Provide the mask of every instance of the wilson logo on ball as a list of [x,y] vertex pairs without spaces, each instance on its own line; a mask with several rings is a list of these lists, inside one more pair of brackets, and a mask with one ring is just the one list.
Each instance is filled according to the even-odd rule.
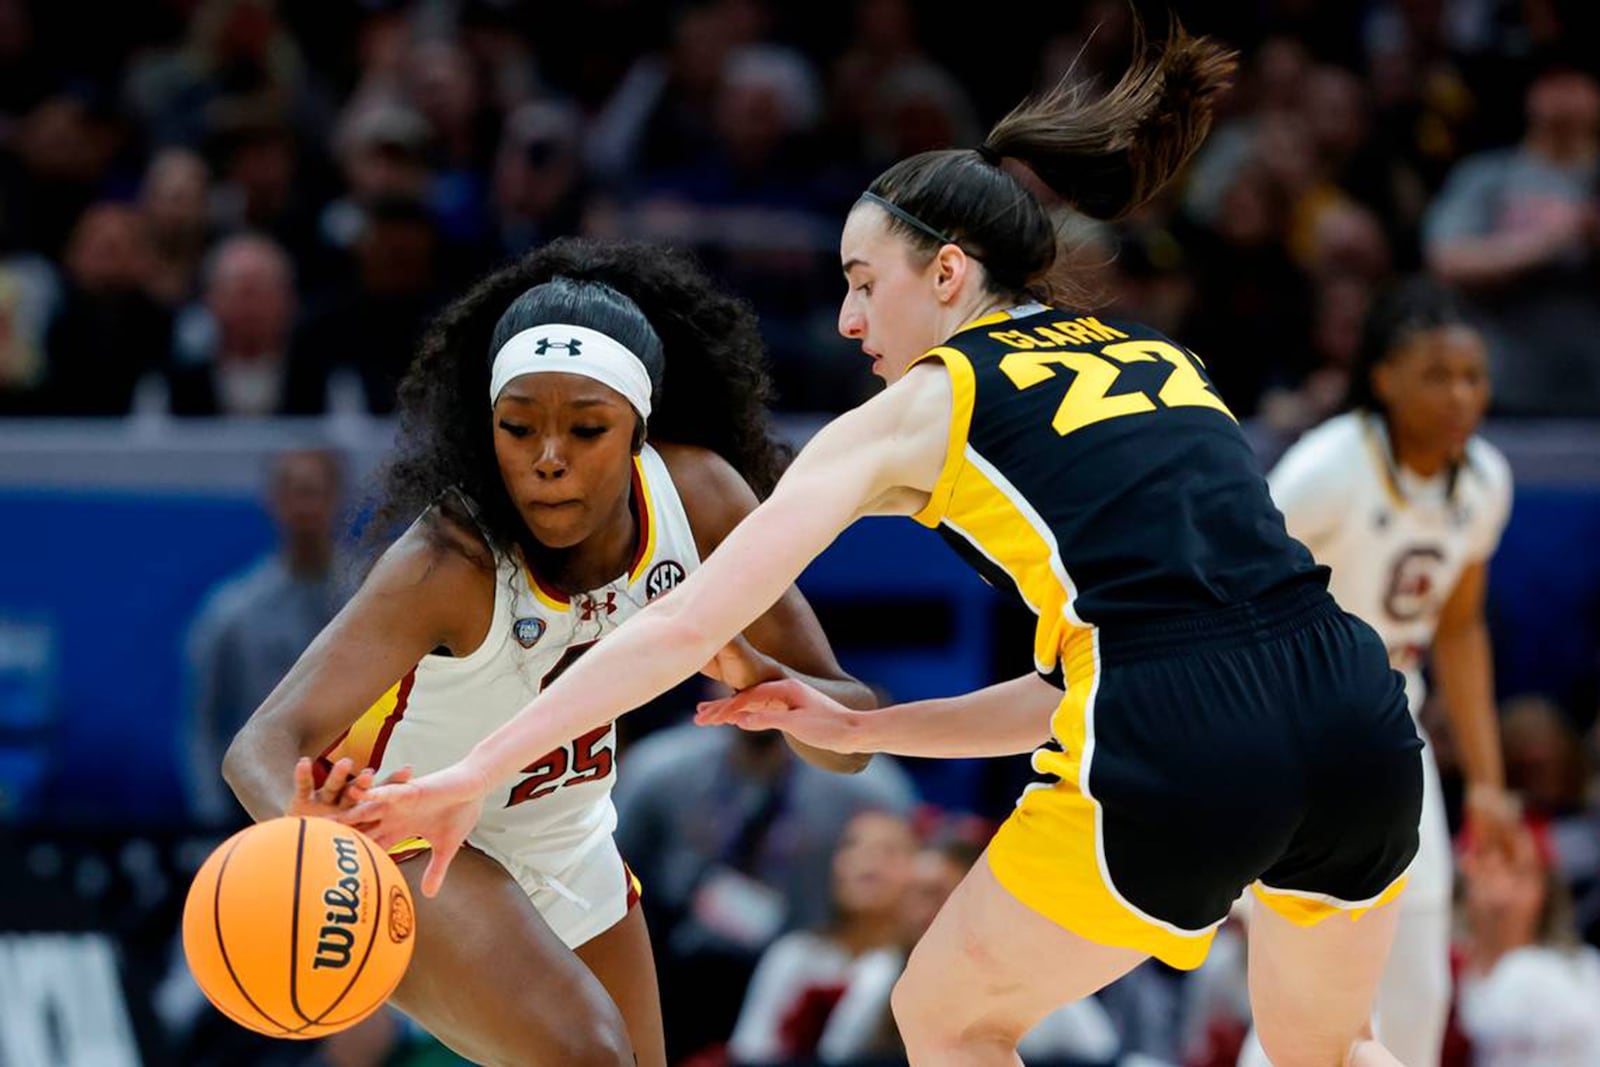
[[356,934],[349,928],[358,922],[361,902],[361,871],[355,840],[344,837],[335,837],[332,842],[335,850],[337,868],[343,875],[334,886],[325,890],[322,899],[328,909],[325,913],[326,924],[320,929],[313,965],[313,969],[343,968],[349,965]]

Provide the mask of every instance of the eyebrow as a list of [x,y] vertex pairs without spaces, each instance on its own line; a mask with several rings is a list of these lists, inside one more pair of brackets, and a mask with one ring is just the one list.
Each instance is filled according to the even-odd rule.
[[[621,406],[615,401],[607,397],[590,396],[575,398],[565,405],[574,408],[615,407]],[[530,397],[507,390],[501,394],[500,399],[528,406],[536,405],[537,401]]]
[[842,270],[846,275],[854,268],[860,266],[869,266],[865,260],[858,258],[851,258],[842,264]]

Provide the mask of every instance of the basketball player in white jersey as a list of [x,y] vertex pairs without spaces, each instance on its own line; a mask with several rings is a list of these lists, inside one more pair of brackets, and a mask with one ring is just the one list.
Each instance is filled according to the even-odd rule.
[[[235,739],[223,774],[255,819],[291,813],[328,814],[358,799],[378,774],[393,782],[450,765],[512,716],[598,640],[692,572],[776,479],[780,459],[766,432],[767,385],[754,318],[680,255],[663,249],[570,241],[555,243],[489,278],[440,317],[401,389],[401,452],[388,473],[388,498],[377,520],[416,519]],[[613,843],[616,737],[609,722],[532,762],[484,811],[448,889],[431,899],[417,892],[419,942],[394,1002],[447,1044],[477,1063],[665,1064],[652,956],[633,881]],[[737,688],[778,677],[802,677],[858,707],[872,707],[871,693],[841,671],[804,599],[794,589],[707,665],[707,673]],[[427,843],[416,839],[393,850],[414,886],[425,866]],[[859,769],[863,760],[805,749],[801,755],[836,770]]]
[[[1422,665],[1431,650],[1432,675],[1439,685],[1467,783],[1466,818],[1478,848],[1505,844],[1516,816],[1505,792],[1484,607],[1487,565],[1509,515],[1512,487],[1508,463],[1494,447],[1474,434],[1489,402],[1486,349],[1449,293],[1421,278],[1387,295],[1373,310],[1352,380],[1352,409],[1304,435],[1269,475],[1269,486],[1290,532],[1332,570],[1330,588],[1341,607],[1370,623],[1386,640],[1392,665],[1406,676],[1407,699],[1415,715],[1425,699]],[[1437,1066],[1450,1003],[1449,949],[1453,864],[1438,770],[1432,758],[1427,759],[1419,852],[1411,868],[1396,939],[1378,996],[1376,1022],[1378,1037],[1405,1065]],[[1253,1066],[1267,1062],[1252,1038],[1239,1062]]]

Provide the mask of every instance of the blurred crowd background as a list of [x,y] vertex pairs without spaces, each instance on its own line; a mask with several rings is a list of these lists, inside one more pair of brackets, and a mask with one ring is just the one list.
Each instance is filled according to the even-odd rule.
[[[1168,5],[992,0],[977,9],[889,0],[116,0],[0,0],[0,842],[19,870],[0,883],[0,1064],[451,1062],[396,1017],[316,1046],[249,1041],[203,1006],[172,945],[187,876],[239,813],[212,772],[229,737],[348,593],[347,517],[387,442],[396,388],[424,322],[492,266],[563,234],[644,239],[686,246],[759,312],[786,432],[794,437],[873,391],[858,350],[837,336],[838,228],[859,191],[889,162],[932,147],[971,147],[1013,103],[1065,76],[1113,81],[1128,57],[1135,6],[1159,35]],[[1599,987],[1600,902],[1600,566],[1600,72],[1592,0],[1196,0],[1169,5],[1192,31],[1217,34],[1241,50],[1240,78],[1185,178],[1120,225],[1065,219],[1087,306],[1147,321],[1194,347],[1269,462],[1293,437],[1341,408],[1367,308],[1386,284],[1425,271],[1462,291],[1489,342],[1495,401],[1489,435],[1511,455],[1519,491],[1491,602],[1510,785],[1525,798],[1538,847],[1521,867],[1467,872],[1460,915],[1463,968],[1529,945],[1568,953]],[[1005,813],[1026,766],[877,762],[855,779],[815,773],[769,739],[681,725],[687,705],[670,700],[631,719],[617,792],[623,851],[644,880],[675,1063],[894,1062],[886,995],[910,945]],[[998,606],[939,549],[871,525],[818,562],[806,585],[848,667],[897,698],[935,695],[1016,673],[1027,621]],[[1150,965],[1035,1033],[1028,1062],[1228,1064],[1248,1022],[1231,933],[1199,978]],[[917,563],[911,585],[890,585],[870,561],[885,550]],[[1455,1027],[1447,1062],[1473,1063],[1471,1027]],[[1557,1063],[1600,1064],[1600,1036],[1585,1044]],[[1456,797],[1446,728],[1433,731]],[[1501,1004],[1502,1015],[1565,1008]]]

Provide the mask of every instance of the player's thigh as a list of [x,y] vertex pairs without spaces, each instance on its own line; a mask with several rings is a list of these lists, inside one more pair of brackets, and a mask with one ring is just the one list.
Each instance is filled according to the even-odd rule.
[[621,1012],[640,1067],[664,1067],[666,1060],[662,1013],[656,972],[647,928],[642,909],[636,906],[630,909],[623,920],[576,949],[576,955],[600,981]]
[[632,1064],[632,1054],[621,1014],[597,978],[551,931],[518,883],[496,862],[473,849],[460,851],[437,897],[427,898],[419,891],[427,855],[401,863],[417,907],[417,942],[411,964],[393,999],[400,1008],[457,1052],[482,1064]]
[[1266,906],[1253,906],[1250,922],[1248,970],[1252,1012],[1258,1036],[1274,1067],[1324,1067],[1342,1063],[1351,1043],[1368,1030],[1376,991],[1382,977],[1399,916],[1399,902],[1393,899],[1354,918],[1348,914],[1334,914],[1311,926],[1299,925]]
[[963,879],[914,950],[894,995],[895,1016],[908,1046],[989,1037],[1014,1043],[1046,1015],[1065,1004],[1090,995],[1142,962],[1147,955],[1132,949],[1097,944],[1071,932],[1019,902],[995,877],[985,856]]

